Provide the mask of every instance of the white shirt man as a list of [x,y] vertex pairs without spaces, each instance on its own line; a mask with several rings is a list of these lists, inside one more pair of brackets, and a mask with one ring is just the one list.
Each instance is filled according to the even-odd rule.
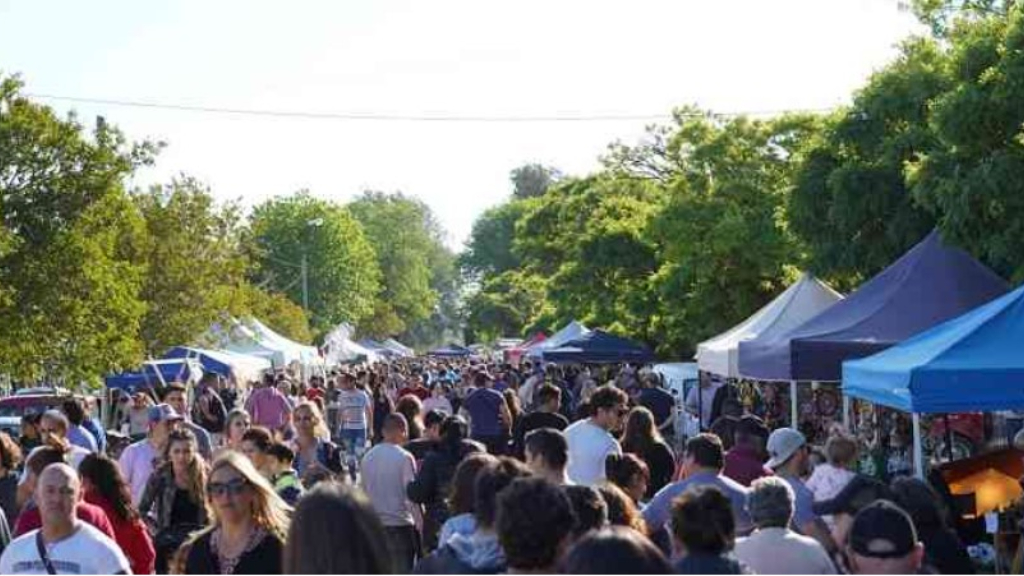
[[609,431],[621,428],[627,409],[628,398],[624,392],[609,385],[598,388],[591,398],[593,416],[570,425],[564,432],[569,448],[568,476],[574,483],[589,486],[597,485],[605,479],[605,460],[609,454],[622,455],[621,447]]
[[0,574],[130,574],[129,561],[115,542],[95,528],[75,518],[75,507],[81,496],[81,483],[75,470],[66,464],[53,464],[42,471],[34,498],[39,507],[42,520],[42,528],[31,531],[13,541],[0,556]]
[[126,447],[119,459],[119,466],[124,477],[130,488],[133,504],[137,506],[140,502],[148,481],[161,457],[164,444],[171,430],[183,419],[169,404],[159,404],[148,409],[149,433],[147,438]]
[[384,418],[383,429],[384,441],[375,446],[366,453],[362,461],[360,482],[362,488],[368,496],[384,527],[389,549],[396,561],[398,573],[408,573],[413,567],[416,551],[416,527],[422,524],[419,508],[406,497],[406,486],[415,479],[416,467],[414,456],[400,446],[407,438],[407,424],[403,415],[395,413]]

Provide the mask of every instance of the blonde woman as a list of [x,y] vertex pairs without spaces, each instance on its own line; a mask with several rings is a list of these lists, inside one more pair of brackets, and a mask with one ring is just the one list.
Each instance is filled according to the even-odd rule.
[[317,468],[322,468],[334,474],[340,473],[342,469],[339,447],[329,440],[330,434],[323,416],[317,404],[304,399],[297,404],[293,412],[293,419],[296,435],[294,446],[295,455],[294,468],[300,478],[305,478],[308,471]]
[[235,452],[228,452],[218,457],[212,466],[207,487],[208,500],[213,512],[213,525],[195,536],[182,550],[185,574],[279,574],[282,568],[282,556],[289,525],[291,509],[276,493],[266,478],[262,476],[245,456]]

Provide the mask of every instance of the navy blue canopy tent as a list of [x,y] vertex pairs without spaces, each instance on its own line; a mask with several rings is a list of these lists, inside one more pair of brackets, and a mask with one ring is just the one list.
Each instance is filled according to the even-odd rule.
[[149,361],[145,362],[140,370],[105,376],[105,386],[110,389],[121,389],[130,393],[147,388],[161,388],[164,384],[174,382],[186,382],[199,379],[202,375],[202,368],[197,360],[181,358]]
[[429,355],[441,357],[465,357],[470,356],[473,352],[469,349],[456,344],[449,344],[449,345],[429,351]]
[[754,339],[739,343],[739,371],[742,376],[754,379],[784,381],[837,381],[841,378],[842,361],[870,356],[935,325],[964,313],[1005,293],[1009,287],[1006,282],[961,249],[945,246],[937,232],[932,233],[894,263],[842,301],[789,332],[764,340]]
[[644,345],[625,338],[620,337],[601,330],[593,330],[556,348],[544,350],[542,355],[545,362],[560,363],[576,363],[587,364],[627,362],[637,364],[643,364],[653,362],[655,358],[650,349]]
[[946,322],[871,357],[845,362],[843,366],[843,391],[847,395],[912,413],[951,413],[1024,409],[1024,355],[1020,346],[1024,339],[1024,286],[1000,298],[952,320]]

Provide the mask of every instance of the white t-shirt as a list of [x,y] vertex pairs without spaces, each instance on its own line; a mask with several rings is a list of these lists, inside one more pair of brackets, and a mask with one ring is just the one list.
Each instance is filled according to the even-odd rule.
[[586,418],[571,425],[564,432],[569,448],[568,476],[576,484],[591,486],[598,484],[605,480],[605,462],[607,455],[612,454],[622,455],[620,444],[606,431]]
[[[58,574],[130,574],[129,561],[115,542],[92,526],[84,522],[78,522],[75,532],[69,537],[59,541],[48,548],[48,553],[51,563]],[[44,575],[48,573],[38,551],[36,541],[38,530],[33,530],[11,542],[0,557],[0,573],[7,575],[18,574]]]
[[360,467],[362,487],[369,497],[373,506],[385,527],[412,526],[414,521],[411,511],[412,504],[408,500],[406,494],[406,486],[415,479],[416,471],[415,460],[411,453],[398,446],[384,442],[375,446],[364,456]]
[[836,574],[836,569],[823,547],[815,540],[783,528],[769,528],[756,531],[749,537],[737,539],[735,546],[735,556],[757,574]]
[[367,429],[366,409],[372,403],[367,393],[360,389],[356,388],[351,390],[340,390],[338,400],[340,416],[341,428],[349,430],[363,430]]
[[139,505],[147,484],[154,470],[154,463],[160,456],[148,438],[125,447],[119,459],[119,465],[123,476],[130,488],[132,501],[135,506]]

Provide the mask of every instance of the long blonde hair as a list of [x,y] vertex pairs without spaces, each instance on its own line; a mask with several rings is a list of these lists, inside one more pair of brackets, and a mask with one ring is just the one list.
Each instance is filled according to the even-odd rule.
[[[212,465],[209,474],[211,478],[217,470],[226,467],[232,468],[248,482],[253,489],[256,496],[253,511],[253,519],[257,525],[279,538],[283,543],[286,539],[292,511],[291,507],[281,499],[265,477],[260,474],[248,458],[236,452],[228,451],[217,458]],[[221,523],[214,506],[214,529]]]
[[318,405],[314,402],[307,400],[301,400],[295,407],[292,412],[294,418],[300,409],[307,409],[316,421],[313,431],[315,437],[326,440],[330,440],[330,432],[324,417]]

